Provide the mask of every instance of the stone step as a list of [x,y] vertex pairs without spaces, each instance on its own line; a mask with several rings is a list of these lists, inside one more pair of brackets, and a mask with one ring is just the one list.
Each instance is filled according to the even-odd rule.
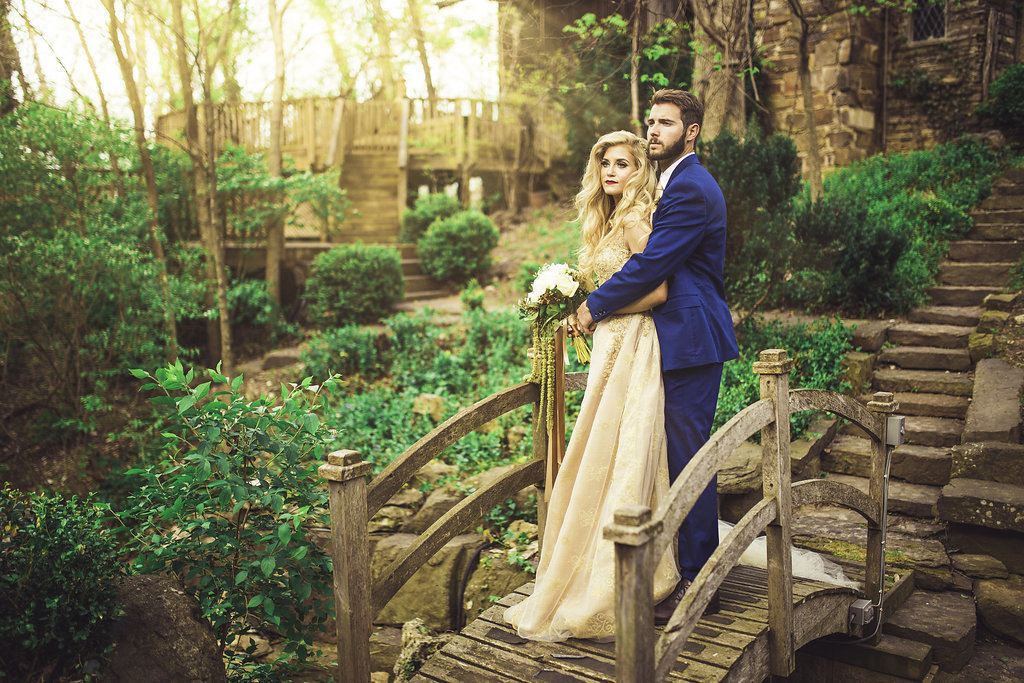
[[954,326],[973,327],[977,325],[983,310],[980,306],[959,307],[955,306],[930,306],[910,310],[908,320],[912,323],[949,325]]
[[888,341],[900,345],[937,347],[950,348],[966,348],[969,337],[974,330],[974,325],[969,326],[942,324],[911,323],[899,323],[888,329],[887,336]]
[[394,246],[398,249],[400,257],[403,259],[418,259],[417,245],[410,243],[399,243]]
[[1024,445],[1020,444],[989,441],[965,443],[954,446],[951,450],[952,460],[951,477],[970,479],[992,481],[1024,487]]
[[424,274],[420,266],[421,262],[418,258],[410,258],[412,259],[403,258],[401,261],[401,268],[403,276],[415,276]]
[[971,217],[974,221],[975,225],[988,224],[1005,224],[1024,223],[1024,208],[1018,209],[981,209],[970,212]]
[[[904,444],[894,450],[890,470],[891,476],[913,484],[919,484],[931,486],[942,486],[949,482],[950,476],[951,456],[950,449],[909,444]],[[866,477],[871,474],[871,440],[862,437],[840,434],[821,455],[821,466],[824,471]]]
[[937,278],[940,283],[946,285],[1003,287],[1008,283],[1015,263],[999,262],[956,262],[948,261],[940,264]]
[[881,369],[876,369],[872,379],[872,386],[876,391],[937,393],[958,396],[971,396],[973,389],[973,380],[968,373],[921,370]]
[[979,306],[987,295],[1001,292],[1001,288],[992,286],[961,286],[946,285],[942,286],[931,287],[926,290],[932,304],[939,306]]
[[427,275],[423,274],[421,275],[413,275],[405,277],[405,289],[407,293],[414,293],[439,289],[438,283]]
[[975,374],[975,383],[971,405],[968,411],[963,436],[963,442],[998,441],[1010,443],[1020,443],[1023,431],[1022,426],[1020,396],[1024,387],[1024,369],[1011,365],[1002,359],[986,358],[978,362]]
[[793,675],[785,680],[796,683],[828,681],[871,681],[881,683],[893,681],[924,681],[933,667],[933,648],[929,645],[915,641],[883,634],[877,644],[836,642],[828,639],[822,639],[809,643],[797,652],[797,668]]
[[904,415],[926,416],[965,419],[970,403],[970,398],[966,396],[961,396],[933,393],[895,392],[894,397],[898,404],[897,414]]
[[1021,191],[1024,192],[1024,167],[1017,167],[1006,170],[994,183],[995,188],[1009,185],[1015,185],[1021,187]]
[[995,240],[999,241],[1018,240],[1024,239],[1024,225],[1014,222],[1009,223],[976,224],[965,237],[970,240]]
[[907,416],[906,423],[906,442],[912,444],[937,447],[948,447],[960,443],[964,425],[964,421],[950,418],[919,416]]
[[[936,486],[914,484],[891,479],[889,486],[888,510],[895,513],[900,513],[911,516],[930,519],[936,516],[935,508],[938,501],[941,489]],[[827,473],[826,479],[850,485],[858,489],[863,493],[868,494],[869,482],[868,477],[831,473]]]
[[930,645],[933,649],[935,663],[944,671],[952,673],[960,671],[969,660],[973,651],[976,633],[976,612],[973,598],[958,591],[936,592],[917,590],[897,609],[888,617],[883,626],[884,633]]
[[1015,210],[1024,209],[1024,194],[1005,193],[1001,193],[991,195],[981,202],[981,210]]
[[972,479],[960,478],[952,478],[949,483],[942,488],[937,504],[938,517],[944,521],[981,526],[994,529],[1024,532],[1024,486]]
[[1024,242],[1013,240],[988,241],[978,240],[963,240],[950,243],[948,257],[951,261],[964,262],[1016,262],[1024,250]]
[[944,348],[928,346],[899,346],[882,349],[878,357],[878,363],[883,364],[888,363],[907,369],[966,371],[971,369],[971,361],[969,351],[965,348]]
[[452,295],[451,291],[440,289],[432,289],[426,290],[412,292],[407,291],[405,299],[407,301],[418,301],[430,299],[436,299],[448,297]]

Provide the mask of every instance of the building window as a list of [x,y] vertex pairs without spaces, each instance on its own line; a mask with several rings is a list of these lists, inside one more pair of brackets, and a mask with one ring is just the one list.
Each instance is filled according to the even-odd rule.
[[911,26],[913,42],[937,38],[944,38],[946,34],[946,0],[921,0],[912,11]]

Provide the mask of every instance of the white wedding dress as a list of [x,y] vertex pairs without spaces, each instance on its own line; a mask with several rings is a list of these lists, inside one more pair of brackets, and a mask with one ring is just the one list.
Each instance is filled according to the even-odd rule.
[[[602,530],[621,506],[641,504],[656,509],[669,490],[660,348],[653,320],[649,313],[613,315],[599,323],[593,337],[593,350],[584,399],[551,494],[541,555],[532,595],[505,611],[505,618],[523,638],[556,642],[570,638],[608,639],[614,637],[615,574],[614,545],[602,537]],[[794,575],[832,582],[846,581],[839,567],[810,551],[793,550]],[[597,273],[602,282],[619,270],[632,254],[621,231],[595,257]],[[657,564],[653,582],[656,603],[672,592],[679,579],[672,544]],[[765,542],[761,537],[744,554],[740,562],[765,567]],[[720,521],[720,538],[724,538],[732,525]]]

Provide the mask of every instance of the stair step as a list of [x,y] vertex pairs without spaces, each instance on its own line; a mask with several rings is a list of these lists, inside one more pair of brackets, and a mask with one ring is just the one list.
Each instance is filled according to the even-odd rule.
[[1024,239],[1024,226],[1016,222],[1009,223],[975,224],[974,228],[970,231],[966,237],[970,240],[993,240],[998,241],[1019,240]]
[[995,182],[994,187],[1000,187],[1010,185],[1022,186],[1022,191],[1024,191],[1024,167],[1017,167],[1006,170]]
[[970,334],[974,331],[974,326],[967,326],[943,324],[911,323],[900,323],[888,329],[887,336],[889,342],[903,345],[953,348],[966,348]]
[[985,209],[981,209],[970,212],[971,217],[974,221],[975,225],[988,224],[1005,224],[1024,223],[1024,209],[999,209],[995,210]]
[[953,286],[947,285],[928,288],[926,292],[932,304],[944,306],[977,306],[982,303],[986,295],[1001,292],[1001,287],[985,286]]
[[1024,209],[1024,194],[1002,193],[998,193],[990,196],[981,202],[981,210],[1017,210]]
[[941,284],[959,286],[983,286],[1004,287],[1008,282],[1015,263],[999,262],[960,262],[948,261],[940,264],[938,276],[938,280]]
[[[891,466],[892,476],[910,483],[932,486],[941,486],[949,482],[952,455],[950,449],[909,444],[904,444],[894,450]],[[821,466],[824,471],[866,477],[871,474],[871,441],[867,438],[840,434],[833,442],[831,446],[822,453]]]
[[883,626],[884,633],[927,644],[933,648],[934,661],[943,671],[956,673],[969,661],[974,648],[977,624],[976,610],[973,598],[958,591],[934,592],[916,589],[905,602],[888,617]]
[[[906,415],[906,443],[917,445],[937,447],[948,447],[960,443],[963,430],[964,421],[956,419],[915,415]],[[866,438],[869,436],[864,430],[852,423],[848,423],[839,430],[841,434],[858,436]]]
[[953,261],[964,262],[1016,262],[1024,249],[1024,242],[1015,240],[963,240],[950,243],[948,258]]
[[971,396],[973,391],[973,380],[968,373],[921,370],[877,369],[872,377],[872,386],[878,391],[939,393],[960,396]]
[[903,680],[922,681],[932,668],[933,648],[927,644],[891,635],[882,635],[877,644],[836,642],[825,639],[812,641],[798,651],[796,680],[809,681],[882,681]]
[[893,364],[905,369],[911,369],[965,371],[971,369],[971,360],[969,351],[965,348],[944,348],[928,346],[900,346],[882,349],[878,357],[878,363],[886,363]]
[[936,393],[895,392],[894,397],[898,404],[897,412],[902,415],[914,415],[965,419],[970,402],[970,398],[966,396],[960,396]]
[[430,299],[438,299],[452,296],[452,292],[442,289],[433,289],[414,292],[409,292],[407,291],[405,299],[407,301],[418,301]]
[[994,529],[1024,532],[1024,509],[1021,504],[1024,499],[1024,486],[990,481],[961,478],[954,478],[942,488],[937,505],[938,516],[944,521],[975,525]]
[[426,274],[420,275],[413,275],[405,277],[405,289],[408,294],[438,289],[438,283]]
[[980,306],[959,307],[955,306],[929,306],[911,310],[908,315],[909,321],[913,323],[974,327],[977,325],[983,310]]
[[975,389],[972,395],[972,402],[967,414],[963,437],[965,442],[997,441],[1016,443],[1021,442],[1022,428],[1020,396],[1024,390],[1024,369],[1010,364],[1004,360],[995,358],[985,358],[978,362],[975,372]]
[[417,245],[410,243],[398,243],[396,246],[402,259],[418,259]]
[[[888,511],[905,514],[913,517],[930,518],[935,517],[935,507],[941,491],[940,487],[907,483],[896,480],[890,480],[889,488]],[[867,495],[870,481],[865,477],[841,474],[828,473],[826,479],[851,485]]]
[[405,277],[422,275],[426,274],[421,270],[421,261],[417,258],[401,258],[401,265],[402,273]]

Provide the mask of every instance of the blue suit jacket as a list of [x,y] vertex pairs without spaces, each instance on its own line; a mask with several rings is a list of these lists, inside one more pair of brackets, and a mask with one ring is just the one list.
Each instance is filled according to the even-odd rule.
[[663,371],[685,368],[730,360],[739,356],[730,311],[725,300],[723,276],[726,236],[726,209],[723,195],[716,181],[700,164],[695,154],[680,162],[669,179],[654,213],[652,231],[644,252],[633,255],[618,273],[612,276],[588,297],[588,307],[597,322],[656,288],[663,281],[668,281],[668,297],[665,303],[652,309],[661,348]]

